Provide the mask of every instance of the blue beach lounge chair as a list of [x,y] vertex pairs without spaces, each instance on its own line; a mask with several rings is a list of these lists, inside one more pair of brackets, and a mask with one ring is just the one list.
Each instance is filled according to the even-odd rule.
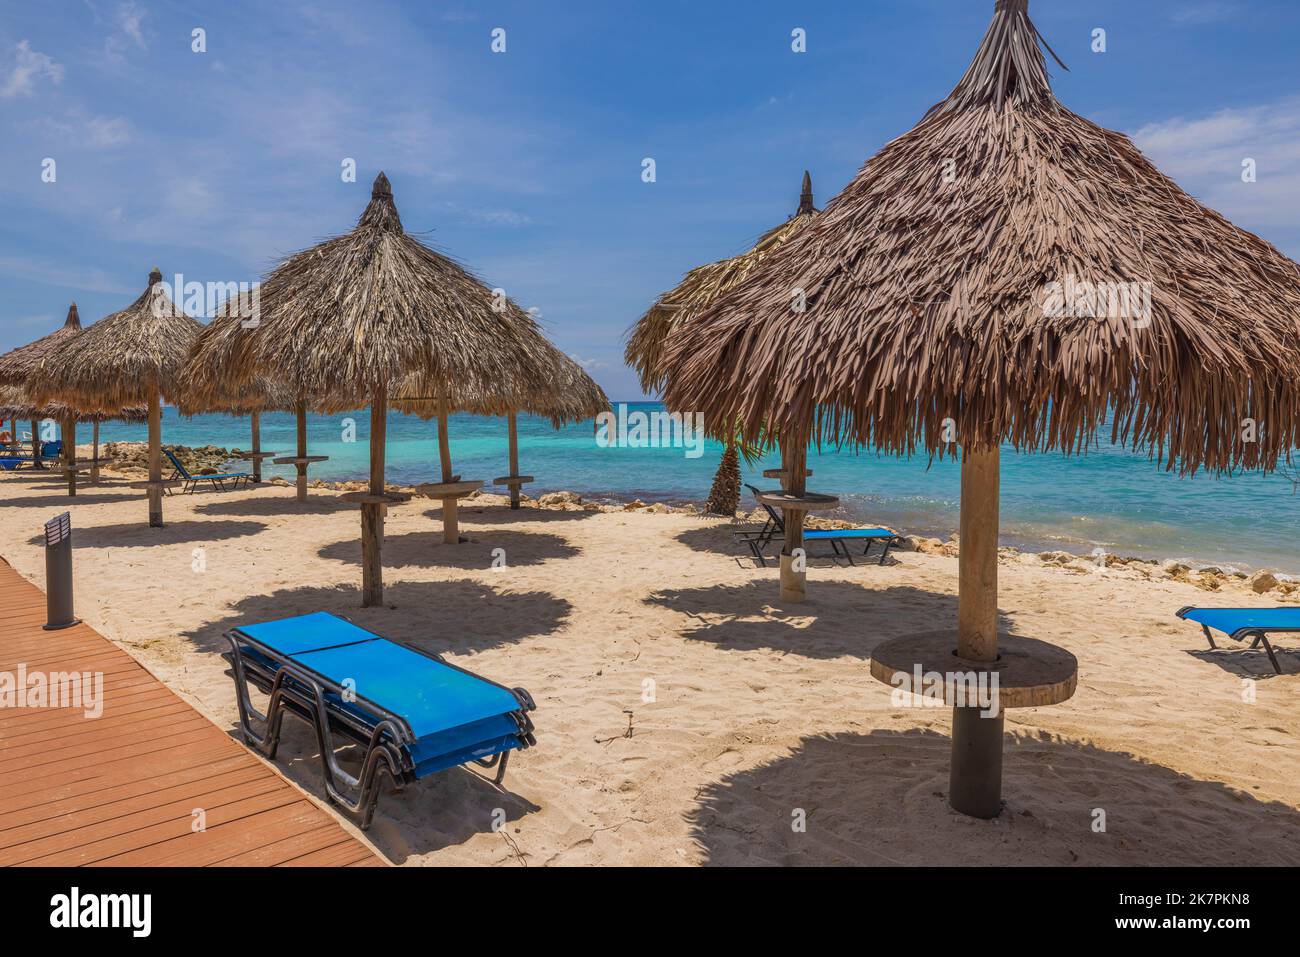
[[[235,628],[224,634],[232,648],[224,655],[232,666],[242,733],[247,743],[273,760],[278,746],[284,713],[291,713],[315,727],[327,794],[361,828],[369,827],[378,798],[378,773],[385,769],[398,788],[439,771],[467,764],[496,769],[495,784],[503,781],[510,752],[536,744],[529,714],[536,706],[525,689],[507,688],[413,647],[390,641],[329,613],[315,613]],[[335,755],[339,743],[359,746],[361,769],[357,777],[341,769]],[[266,715],[259,713],[249,701],[249,683],[270,696]]]
[[1267,638],[1268,633],[1300,632],[1300,607],[1256,608],[1201,608],[1186,606],[1176,613],[1179,618],[1200,624],[1212,650],[1217,648],[1211,633],[1211,629],[1218,631],[1237,641],[1252,639],[1251,650],[1262,644],[1276,672],[1282,673],[1274,651]]
[[[883,548],[878,563],[884,565],[891,548],[900,542],[901,538],[892,531],[882,528],[859,528],[826,530],[804,529],[803,536],[805,543],[823,541],[830,544],[836,560],[842,557],[851,565],[855,564],[850,543],[864,543],[862,558],[868,554],[873,543],[880,542]],[[759,500],[760,490],[751,485],[745,485],[769,516],[759,531],[737,531],[734,537],[748,546],[759,564],[765,567],[764,551],[771,542],[783,540],[785,530],[781,513],[769,505]]]
[[206,474],[194,475],[188,472],[184,466],[169,448],[164,447],[163,450],[174,469],[171,480],[182,480],[182,493],[194,493],[202,482],[211,482],[215,490],[237,490],[242,486],[246,486],[251,479],[251,473]]

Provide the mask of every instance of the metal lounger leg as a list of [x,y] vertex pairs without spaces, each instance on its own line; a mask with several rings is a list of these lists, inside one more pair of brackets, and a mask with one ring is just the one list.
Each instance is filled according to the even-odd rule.
[[894,541],[893,538],[885,541],[883,550],[880,558],[878,564],[884,566]]
[[1212,650],[1218,650],[1208,626],[1202,624],[1203,633],[1207,639],[1209,646]]
[[1282,674],[1282,670],[1272,647],[1263,631],[1256,632],[1257,638],[1257,643],[1262,643],[1277,674]]
[[477,765],[486,769],[492,769],[494,766],[497,770],[494,779],[494,784],[501,786],[505,776],[510,753],[509,751],[504,751],[485,759],[474,759]]

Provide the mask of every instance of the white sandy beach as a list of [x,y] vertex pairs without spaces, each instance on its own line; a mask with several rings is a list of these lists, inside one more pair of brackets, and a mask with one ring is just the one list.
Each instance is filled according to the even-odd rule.
[[[890,566],[813,564],[806,605],[780,606],[774,567],[759,569],[732,544],[728,522],[685,514],[504,508],[471,499],[461,510],[463,546],[442,545],[435,503],[421,499],[389,510],[384,556],[388,609],[360,608],[359,512],[322,490],[301,506],[285,486],[166,499],[166,529],[148,530],[142,495],[110,477],[74,500],[77,612],[225,729],[235,729],[235,701],[220,635],[232,625],[323,609],[343,614],[386,636],[416,643],[503,683],[526,687],[536,700],[537,747],[513,757],[504,795],[468,771],[453,770],[382,798],[367,839],[397,864],[899,864],[1296,865],[1300,857],[1300,638],[1278,637],[1284,676],[1275,676],[1262,652],[1209,651],[1197,627],[1173,617],[1184,604],[1271,605],[1282,599],[1229,581],[1216,594],[1146,567],[1054,567],[1032,556],[1004,556],[1000,574],[1001,610],[1008,630],[1061,644],[1080,659],[1079,690],[1064,705],[1008,713],[1002,815],[991,823],[962,817],[946,805],[949,711],[891,704],[891,689],[869,677],[868,657],[883,638],[955,623],[957,563],[951,556],[906,551]],[[40,523],[69,506],[61,484],[51,477],[22,473],[0,475],[1,553],[23,576],[44,585]],[[324,797],[313,738],[305,726],[289,721],[277,766],[311,794]],[[503,807],[510,823],[500,834],[491,828],[494,809]],[[497,548],[505,549],[507,568],[490,567]],[[802,809],[807,831],[791,826]]]

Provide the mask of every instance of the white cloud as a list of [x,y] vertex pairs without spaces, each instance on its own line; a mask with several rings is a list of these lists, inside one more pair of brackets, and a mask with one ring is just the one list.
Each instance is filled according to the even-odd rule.
[[130,126],[124,118],[101,115],[88,115],[78,109],[73,109],[60,119],[45,117],[35,122],[35,128],[51,134],[59,144],[78,148],[99,149],[121,145],[131,141],[132,137]]
[[145,34],[145,20],[148,12],[133,0],[127,0],[117,6],[111,21],[113,32],[105,38],[104,55],[111,63],[120,63],[124,61],[126,48],[133,45],[137,49],[143,51],[149,49]]
[[576,354],[569,353],[569,357],[581,367],[589,372],[609,367],[607,362],[596,358],[582,358]]
[[[1294,211],[1300,203],[1300,97],[1292,97],[1269,104],[1221,110],[1204,117],[1176,118],[1142,127],[1133,136],[1135,143],[1165,172],[1202,202],[1247,227],[1271,226],[1294,229]],[[1256,161],[1256,182],[1242,182],[1243,162],[1248,159]]]
[[1172,14],[1172,19],[1178,23],[1196,25],[1216,22],[1227,19],[1238,12],[1238,7],[1236,3],[1225,0],[1204,0],[1201,2],[1188,4],[1183,6]]
[[0,90],[0,98],[10,99],[19,96],[32,96],[37,78],[47,78],[57,85],[63,78],[65,69],[46,54],[31,49],[28,40],[24,39],[16,45],[15,64]]

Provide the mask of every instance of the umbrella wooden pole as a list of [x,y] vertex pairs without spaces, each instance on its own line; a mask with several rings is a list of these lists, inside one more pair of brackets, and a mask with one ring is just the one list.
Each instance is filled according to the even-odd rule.
[[76,424],[77,420],[75,415],[69,415],[66,421],[64,431],[64,462],[68,485],[68,492],[69,496],[75,497],[77,493]]
[[161,448],[161,408],[160,397],[156,390],[150,393],[148,413],[149,469],[148,498],[149,526],[159,528],[163,527]]
[[[511,411],[508,416],[509,464],[509,476],[519,476],[519,463],[517,429],[517,415],[516,411]],[[517,511],[520,507],[520,486],[516,483],[510,486],[510,508]]]
[[306,406],[305,402],[298,402],[296,409],[297,456],[300,461],[296,463],[297,476],[296,481],[296,497],[298,502],[305,502],[307,498],[307,463],[302,460],[308,456],[307,443],[307,429]]
[[40,437],[38,420],[32,420],[31,424],[31,428],[33,451],[33,468],[38,469],[44,468],[41,458],[42,444]]
[[[363,607],[375,607],[383,604],[382,560],[381,556],[386,506],[382,501],[366,501],[361,504],[362,537]],[[387,388],[380,386],[372,398],[371,416],[369,496],[376,497],[385,495],[385,453],[387,406]]]
[[261,471],[262,467],[262,460],[259,454],[261,450],[260,439],[260,412],[251,412],[251,440],[253,456],[252,461],[252,483],[261,483],[262,479]]
[[90,481],[94,484],[98,483],[100,479],[99,470],[99,442],[100,422],[96,419],[92,425],[92,460],[90,472]]
[[[962,451],[959,547],[958,658],[987,664],[997,660],[998,625],[997,554],[999,525],[1000,453],[998,448]],[[956,811],[980,818],[994,818],[1001,810],[1001,778],[1004,712],[999,708],[996,717],[985,717],[979,707],[958,706],[954,708],[949,803]]]
[[[453,483],[452,464],[449,447],[448,426],[448,394],[445,384],[440,390],[438,410],[438,427],[439,449],[442,483],[447,484]],[[445,544],[459,544],[458,517],[458,500],[454,497],[444,497],[442,501],[443,539]]]
[[[783,509],[784,543],[780,557],[780,593],[782,601],[793,602],[803,602],[806,598],[806,556],[803,549],[803,527],[806,516],[805,510]],[[782,467],[786,474],[782,483],[784,489],[793,495],[802,496],[806,490],[806,441],[800,440],[781,441]]]

